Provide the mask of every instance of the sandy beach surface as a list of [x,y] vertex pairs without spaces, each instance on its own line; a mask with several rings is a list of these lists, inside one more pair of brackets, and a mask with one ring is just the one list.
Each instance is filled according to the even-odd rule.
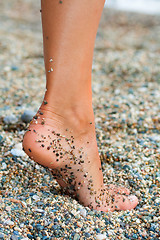
[[0,239],[22,240],[33,239],[39,240],[70,239],[76,240],[95,239],[99,240],[108,239],[137,239],[156,240],[160,239],[160,118],[160,16],[155,16],[121,12],[105,9],[101,21],[96,40],[93,65],[93,102],[95,114],[96,130],[105,183],[115,182],[119,185],[124,185],[131,189],[132,193],[138,195],[139,203],[135,210],[110,213],[98,212],[82,206],[75,200],[61,193],[61,189],[53,178],[49,170],[31,161],[22,150],[21,142],[28,123],[36,112],[43,98],[45,87],[45,80],[42,47],[42,38],[40,18],[40,4],[38,0],[19,0],[13,1],[7,0],[0,3],[0,124]]

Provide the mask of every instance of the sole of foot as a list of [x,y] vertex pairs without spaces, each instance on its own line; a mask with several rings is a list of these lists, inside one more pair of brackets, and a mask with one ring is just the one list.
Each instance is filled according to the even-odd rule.
[[130,192],[127,188],[114,185],[104,186],[103,182],[103,178],[96,140],[94,126],[91,126],[89,131],[82,131],[79,136],[71,127],[71,125],[66,124],[55,117],[48,117],[45,111],[39,110],[30,125],[24,137],[23,142],[24,150],[29,157],[36,162],[50,169],[53,175],[62,188],[66,192],[71,196],[77,199],[80,203],[93,209],[108,212],[108,211],[123,210],[130,210],[136,207],[138,203],[137,197],[133,195],[129,195]]

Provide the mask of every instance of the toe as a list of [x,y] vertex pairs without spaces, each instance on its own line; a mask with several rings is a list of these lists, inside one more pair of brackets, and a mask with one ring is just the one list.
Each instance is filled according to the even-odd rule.
[[126,195],[118,195],[116,196],[115,197],[115,210],[129,210],[133,209],[137,206],[138,202],[138,198],[134,195],[124,196]]
[[123,194],[129,195],[130,194],[130,190],[127,188],[119,186],[113,185],[115,184],[110,184],[108,188],[108,189],[114,193]]

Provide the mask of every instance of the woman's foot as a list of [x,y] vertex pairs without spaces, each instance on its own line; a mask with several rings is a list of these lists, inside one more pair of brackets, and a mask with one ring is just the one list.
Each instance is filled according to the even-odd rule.
[[96,140],[94,121],[94,117],[92,111],[88,111],[88,116],[86,117],[79,114],[73,114],[72,111],[66,111],[67,114],[62,115],[54,111],[55,109],[48,106],[47,101],[44,101],[40,109],[30,124],[29,128],[24,137],[23,146],[25,151],[29,157],[38,163],[51,169],[53,175],[64,190],[68,192],[71,196],[76,198],[85,206],[102,211],[127,210],[135,208],[138,203],[137,197],[133,195],[129,195],[129,190],[125,188],[112,185],[108,186],[104,186],[103,181],[103,177],[101,167]]

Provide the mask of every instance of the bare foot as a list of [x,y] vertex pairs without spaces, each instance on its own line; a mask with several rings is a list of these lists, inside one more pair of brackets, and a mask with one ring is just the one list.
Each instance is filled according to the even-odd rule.
[[107,211],[122,210],[129,210],[135,208],[138,203],[137,197],[133,195],[129,195],[129,190],[125,188],[112,185],[108,186],[104,186],[100,160],[99,157],[95,133],[94,120],[85,124],[85,127],[78,127],[77,120],[73,121],[72,116],[69,120],[59,115],[54,113],[52,108],[46,107],[47,103],[48,102],[44,101],[39,111],[32,121],[24,137],[23,146],[25,151],[29,157],[38,163],[51,169],[53,175],[64,190],[68,192],[71,196],[76,198],[85,206],[95,209],[107,212]]

